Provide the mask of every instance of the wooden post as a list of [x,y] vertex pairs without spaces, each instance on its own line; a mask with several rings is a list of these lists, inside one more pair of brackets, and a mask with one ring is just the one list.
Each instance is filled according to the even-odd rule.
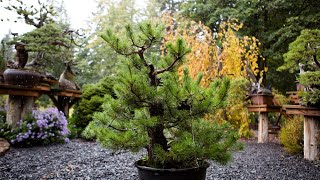
[[22,96],[10,95],[9,96],[7,102],[8,109],[7,114],[6,120],[8,124],[9,125],[13,128],[16,128],[19,121],[24,118],[27,113],[31,112],[34,105],[35,97]]
[[70,97],[66,97],[60,96],[59,95],[58,100],[60,108],[58,108],[59,110],[63,112],[66,118],[70,117],[69,116],[69,108],[72,106],[69,106]]
[[22,104],[22,101],[21,96],[19,96],[9,95],[8,99],[7,100],[7,106],[8,110],[7,111],[6,120],[7,124],[13,128],[15,128],[17,127],[17,123],[21,120]]
[[308,160],[315,160],[319,159],[319,152],[318,146],[320,134],[320,117],[310,116],[304,116],[304,158]]
[[54,95],[50,94],[49,95],[50,98],[58,109],[58,110],[63,112],[67,119],[69,115],[69,110],[76,100],[71,100],[71,98],[66,96],[58,96],[57,99]]
[[260,112],[259,114],[259,118],[258,135],[258,143],[264,143],[268,141],[268,118],[267,114],[269,113],[266,112]]
[[32,112],[33,106],[34,108],[34,103],[36,99],[36,97],[24,96],[22,98],[22,105],[21,118],[24,118],[27,113]]

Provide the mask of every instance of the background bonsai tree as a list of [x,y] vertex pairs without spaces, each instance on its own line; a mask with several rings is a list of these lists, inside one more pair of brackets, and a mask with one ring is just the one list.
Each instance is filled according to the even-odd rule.
[[9,66],[12,68],[27,69],[39,71],[45,69],[38,67],[46,65],[46,70],[52,73],[56,77],[60,74],[64,67],[63,62],[71,61],[73,58],[73,49],[76,44],[74,37],[80,34],[76,31],[68,29],[69,25],[66,21],[62,19],[58,9],[54,7],[54,3],[47,1],[38,1],[30,4],[20,0],[14,0],[8,3],[10,4],[4,8],[18,14],[18,19],[22,19],[27,24],[35,27],[35,29],[22,35],[18,35],[16,32],[11,34],[15,36],[9,44],[14,44],[17,52],[16,61]]
[[114,50],[125,57],[122,61],[114,87],[117,100],[107,94],[103,106],[103,111],[94,115],[94,120],[103,127],[97,134],[97,139],[105,146],[115,150],[126,149],[137,151],[143,148],[147,148],[147,158],[140,163],[147,166],[165,168],[197,167],[203,165],[205,159],[211,159],[223,163],[227,162],[231,156],[230,151],[238,149],[240,145],[237,141],[238,134],[226,124],[218,125],[202,118],[206,114],[224,106],[230,83],[229,79],[217,80],[206,88],[200,86],[202,77],[201,73],[195,81],[190,78],[187,69],[185,69],[181,80],[176,71],[178,67],[183,61],[185,56],[189,51],[183,39],[179,39],[174,43],[166,43],[165,54],[160,55],[159,44],[162,39],[162,26],[149,23],[142,23],[136,28],[126,25],[127,37],[117,37],[110,29],[102,37]]
[[[64,61],[71,60],[72,55],[71,46],[71,42],[68,37],[68,30],[64,30],[56,24],[52,23],[53,24],[46,24],[43,26],[32,31],[26,33],[14,39],[11,43],[14,44],[17,51],[17,59],[15,63],[12,67],[15,68],[24,68],[26,64],[26,68],[34,68],[40,65],[46,64],[48,67],[52,67],[56,66],[58,60],[61,62],[57,64],[63,64]],[[20,54],[26,54],[27,57],[25,58],[18,56]],[[28,53],[29,53],[31,58],[28,58]],[[19,53],[19,49],[21,49],[21,53]]]
[[304,92],[300,92],[299,95],[301,98],[301,103],[304,105],[308,105],[315,106],[319,105],[320,99],[320,30],[316,29],[311,30],[307,29],[302,30],[300,36],[298,36],[296,40],[289,45],[289,50],[284,56],[285,64],[278,69],[280,70],[289,69],[292,73],[299,71],[299,75],[298,80],[300,84],[304,85]]

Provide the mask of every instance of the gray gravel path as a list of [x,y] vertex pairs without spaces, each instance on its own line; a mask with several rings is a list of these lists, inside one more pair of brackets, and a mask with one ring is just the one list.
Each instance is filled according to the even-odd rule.
[[[24,148],[13,148],[4,156],[0,158],[0,179],[17,179],[21,180],[26,179],[80,179],[135,180],[137,179],[137,171],[132,165],[135,160],[142,156],[142,153],[134,154],[128,152],[114,153],[108,150],[102,148],[97,144],[93,142],[87,142],[80,140],[74,140],[67,144],[42,147]],[[243,151],[239,152],[234,155],[234,161],[225,166],[222,166],[212,163],[208,169],[207,176],[207,180],[216,179],[308,179],[320,179],[320,162],[309,162],[302,159],[302,156],[291,156],[284,152],[279,144],[272,143],[262,144],[258,144],[254,142],[246,142],[246,147]]]

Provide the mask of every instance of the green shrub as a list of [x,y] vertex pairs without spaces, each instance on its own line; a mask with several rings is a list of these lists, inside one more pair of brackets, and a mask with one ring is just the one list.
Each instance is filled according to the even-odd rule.
[[277,90],[273,88],[272,90],[272,94],[274,97],[275,105],[277,105],[281,106],[287,104],[291,103],[290,102],[290,99]]
[[0,138],[5,138],[6,140],[9,135],[10,137],[10,130],[11,130],[7,123],[6,122],[6,112],[4,111],[0,111]]
[[82,131],[81,136],[83,138],[87,140],[92,140],[96,139],[97,135],[98,132],[102,130],[102,128],[101,124],[98,123],[100,122],[95,121],[91,121],[86,128]]
[[84,86],[82,97],[80,101],[75,105],[73,114],[71,118],[70,119],[70,123],[69,128],[71,129],[71,133],[72,137],[75,137],[80,135],[81,133],[86,127],[92,119],[94,113],[102,111],[102,109],[101,105],[103,104],[105,95],[108,94],[115,98],[115,95],[112,88],[113,88],[114,81],[113,83],[113,77],[108,76],[99,81],[97,84],[93,84],[85,85]]
[[283,126],[280,131],[279,138],[280,138],[280,142],[284,147],[285,150],[290,153],[294,154],[303,152],[303,117],[301,116],[293,116],[295,117],[286,120]]

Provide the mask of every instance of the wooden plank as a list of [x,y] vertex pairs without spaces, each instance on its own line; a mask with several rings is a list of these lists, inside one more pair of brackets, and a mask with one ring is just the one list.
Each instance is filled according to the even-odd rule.
[[6,89],[0,89],[0,94],[16,95],[17,96],[31,96],[36,97],[40,96],[40,93],[38,91],[22,90],[14,89],[16,90]]
[[320,116],[320,108],[316,108],[306,107],[298,105],[287,105],[285,106],[284,106],[286,110],[286,114],[300,115],[311,116]]
[[268,119],[267,112],[263,112],[259,114],[259,118],[258,133],[258,143],[266,143],[268,140]]
[[7,89],[16,90],[16,89],[20,90],[24,90],[39,91],[50,91],[50,87],[48,86],[35,86],[31,87],[16,85],[5,84],[1,83],[0,85],[0,89]]
[[68,90],[56,89],[52,89],[50,93],[51,94],[55,96],[61,96],[70,97],[81,98],[81,96],[82,94],[80,90]]
[[248,111],[251,112],[281,112],[281,106],[276,106],[260,105],[251,105],[247,106]]
[[81,94],[81,90],[70,90],[66,89],[68,90],[62,90],[65,92],[69,92],[74,93]]
[[55,93],[61,92],[65,92],[74,93],[81,94],[82,93],[81,90],[77,90],[67,89],[51,89],[52,92],[57,92]]
[[56,96],[59,96],[72,97],[80,98],[81,96],[82,95],[77,93],[63,92],[59,92],[55,93],[50,93]]
[[320,117],[305,116],[304,119],[304,158],[311,161],[319,159],[319,153],[318,146],[319,140],[317,140],[320,136]]
[[294,95],[298,93],[298,91],[290,91],[285,93],[288,95]]

